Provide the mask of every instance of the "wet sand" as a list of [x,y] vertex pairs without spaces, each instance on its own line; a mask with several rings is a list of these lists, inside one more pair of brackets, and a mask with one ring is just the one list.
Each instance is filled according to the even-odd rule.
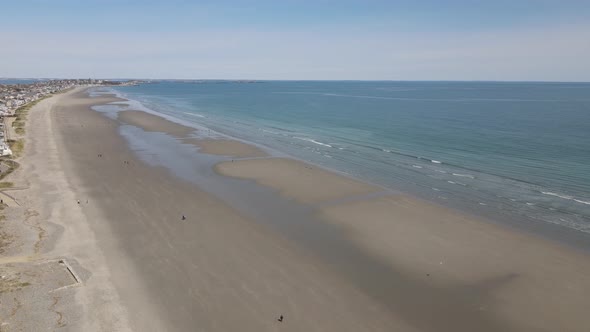
[[215,168],[220,174],[254,180],[260,184],[277,190],[286,197],[292,198],[304,203],[316,203],[329,200],[336,200],[350,196],[367,194],[384,190],[383,189],[349,178],[344,177],[317,167],[296,160],[281,158],[271,158],[267,159],[254,159],[235,162],[227,162],[218,164]]
[[171,136],[179,139],[183,144],[190,144],[199,147],[200,152],[208,154],[229,156],[236,157],[261,157],[269,155],[257,147],[234,140],[224,139],[197,139],[194,134],[199,134],[197,129],[163,119],[161,117],[141,111],[128,110],[123,112],[118,112],[118,120],[126,124],[132,125],[141,128],[145,131],[152,132],[163,132]]
[[191,138],[182,140],[183,143],[191,143],[200,147],[199,152],[207,154],[220,155],[240,158],[253,157],[264,157],[269,155],[262,150],[254,146],[243,143],[238,141],[226,139],[189,139]]
[[[445,331],[459,330],[582,331],[585,327],[585,309],[590,302],[586,295],[590,292],[590,259],[586,253],[575,251],[560,244],[509,228],[483,221],[456,211],[400,194],[356,195],[354,190],[343,191],[340,185],[351,185],[350,178],[335,175],[327,181],[322,169],[308,166],[305,172],[287,175],[290,169],[298,169],[302,162],[280,158],[270,158],[220,163],[215,169],[223,174],[253,180],[277,190],[284,195],[315,206],[315,213],[319,219],[343,230],[355,247],[365,254],[363,259],[356,249],[346,248],[349,258],[357,259],[354,267],[343,265],[342,271],[352,279],[368,294],[378,299],[394,312],[402,314],[408,322],[422,330]],[[358,268],[371,271],[381,264],[381,274],[389,276],[391,280],[383,281],[381,276],[359,273]],[[320,197],[300,193],[321,191]],[[366,185],[359,185],[357,193],[362,193]],[[379,263],[371,263],[367,256],[376,258]],[[333,199],[326,202],[326,197]]]
[[[129,110],[131,111],[122,112],[118,114],[118,119],[123,123],[140,127],[145,131],[158,132],[162,131],[177,138],[182,137],[189,137],[189,135],[197,131],[196,129],[169,121],[161,121],[162,118],[146,112]],[[96,105],[105,104],[97,101]]]
[[[307,331],[412,330],[407,324],[394,316],[347,280],[333,273],[323,262],[279,234],[244,217],[223,202],[192,185],[178,179],[165,170],[145,165],[134,155],[118,132],[120,123],[90,109],[93,102],[83,94],[71,95],[72,106],[66,101],[53,110],[55,128],[62,145],[60,151],[65,168],[77,197],[88,197],[90,203],[81,210],[92,215],[88,220],[102,251],[108,259],[107,266],[133,329],[140,331],[174,330],[179,331]],[[283,313],[285,321],[280,323],[276,320]],[[92,273],[93,266],[83,266]]]
[[[113,313],[135,330],[276,331],[584,331],[588,328],[586,310],[590,303],[590,262],[588,255],[571,250],[556,243],[470,217],[449,209],[398,194],[294,160],[260,156],[240,144],[207,141],[204,153],[239,155],[243,158],[218,164],[217,172],[243,181],[244,185],[266,188],[277,193],[277,198],[298,206],[309,213],[283,218],[291,225],[283,229],[259,222],[236,207],[201,188],[182,180],[165,168],[148,166],[128,146],[118,130],[121,124],[134,125],[146,131],[166,133],[185,145],[194,130],[144,112],[123,111],[115,121],[89,108],[108,99],[89,98],[79,93],[70,95],[53,108],[49,119],[58,143],[57,153],[71,193],[63,197],[88,199],[89,203],[79,208],[85,218],[67,219],[90,229],[93,241],[78,240],[72,250],[84,269],[90,271],[89,284],[98,279],[117,289],[113,301],[125,309]],[[96,248],[106,260],[84,260]],[[80,304],[88,308],[88,297],[79,297]],[[273,210],[262,201],[255,208]],[[280,323],[275,320],[282,313],[286,321]]]
[[[217,164],[214,170],[223,175],[254,181],[259,185],[276,191],[283,197],[309,207],[312,212],[306,218],[320,225],[316,230],[313,226],[299,227],[296,237],[286,231],[286,237],[305,247],[326,263],[333,278],[346,280],[390,313],[392,319],[409,325],[404,328],[425,331],[538,331],[581,331],[585,326],[585,308],[590,302],[585,296],[590,290],[590,261],[587,254],[571,250],[557,243],[506,227],[480,220],[462,213],[400,194],[393,194],[380,188],[292,159],[269,157],[228,161]],[[331,225],[333,229],[316,236],[322,225]],[[160,119],[168,126],[170,121]]]

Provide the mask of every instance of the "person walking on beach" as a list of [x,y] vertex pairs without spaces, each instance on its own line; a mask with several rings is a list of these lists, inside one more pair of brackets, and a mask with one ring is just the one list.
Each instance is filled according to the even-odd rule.
[[185,214],[184,216],[183,214],[181,220],[186,220]]
[[280,316],[277,320],[280,322],[283,322],[284,317],[285,316],[281,315]]

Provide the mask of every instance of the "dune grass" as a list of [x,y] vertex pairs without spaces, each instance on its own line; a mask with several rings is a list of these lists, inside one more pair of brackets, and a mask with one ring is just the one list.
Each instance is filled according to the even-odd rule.
[[23,153],[24,149],[24,139],[19,139],[17,140],[9,140],[8,142],[9,146],[13,153],[13,158],[17,158],[18,157]]
[[1,180],[10,174],[20,166],[20,164],[13,160],[9,159],[2,158],[1,160],[0,158],[0,163],[6,164],[8,167],[8,169],[7,170],[0,173],[0,180]]

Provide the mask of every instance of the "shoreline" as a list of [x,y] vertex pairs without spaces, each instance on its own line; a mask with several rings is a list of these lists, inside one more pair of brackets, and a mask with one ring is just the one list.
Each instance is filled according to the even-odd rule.
[[[412,135],[412,125],[391,131],[392,136],[403,133],[395,142],[387,138],[387,130],[378,125],[380,138],[363,135],[362,126],[375,122],[371,117],[358,117],[360,127],[350,124],[359,130],[347,129],[346,121],[337,121],[340,125],[334,126],[327,117],[323,123],[315,121],[325,116],[320,113],[309,117],[311,127],[307,127],[297,108],[292,109],[293,124],[289,114],[263,115],[281,99],[265,100],[264,93],[283,88],[299,89],[299,85],[274,85],[252,92],[258,97],[261,107],[253,109],[244,93],[249,89],[237,88],[238,95],[228,94],[227,106],[222,95],[225,88],[212,85],[195,88],[204,91],[217,91],[199,102],[199,94],[187,94],[188,86],[167,83],[159,87],[141,87],[115,90],[130,98],[144,103],[158,112],[176,117],[185,122],[193,122],[245,140],[268,146],[309,162],[345,172],[369,182],[375,183],[478,216],[491,219],[504,220],[513,223],[534,221],[540,223],[551,223],[590,233],[587,222],[590,212],[588,205],[584,205],[589,192],[583,174],[584,165],[576,163],[573,156],[571,169],[564,165],[549,174],[544,170],[555,167],[576,153],[569,153],[561,158],[555,158],[555,165],[548,159],[545,166],[539,165],[528,172],[518,172],[533,167],[534,160],[511,152],[510,143],[497,136],[498,143],[506,148],[506,160],[502,156],[502,151],[488,151],[479,156],[470,143],[465,145],[466,155],[461,154],[461,142],[455,142],[454,148],[445,141],[424,141],[423,137],[452,134],[445,125],[423,133],[420,121],[414,123],[421,135]],[[345,99],[319,97],[318,101],[335,120],[341,119],[329,105],[337,105]],[[475,138],[483,148],[491,149],[496,140],[484,140],[476,134]],[[286,107],[291,107],[290,102],[301,102],[302,98],[285,97]],[[202,112],[189,106],[186,101],[203,108]],[[531,149],[522,146],[533,155],[542,149]],[[160,96],[160,92],[179,88],[178,93],[171,91]],[[343,85],[321,85],[326,88],[337,88]],[[371,85],[358,85],[364,91]],[[255,115],[260,113],[262,117],[258,122]],[[552,154],[543,154],[542,161]],[[394,112],[403,120],[404,114]],[[244,105],[237,103],[245,97]],[[562,197],[543,193],[556,193]],[[577,146],[574,141],[567,146]],[[549,142],[545,142],[548,147],[554,146]],[[422,144],[405,145],[410,142]],[[440,151],[433,148],[441,145]],[[520,149],[517,143],[513,148]],[[238,111],[243,106],[244,112]]]
[[[118,100],[110,97],[89,97],[86,92],[78,91],[39,105],[27,120],[35,129],[27,131],[26,163],[12,176],[31,183],[17,198],[32,205],[20,210],[30,223],[35,222],[46,230],[39,246],[43,259],[65,259],[83,282],[66,290],[57,309],[63,319],[54,321],[55,313],[36,315],[32,323],[44,324],[44,319],[79,330],[193,330],[197,328],[210,331],[363,331],[584,331],[590,286],[590,261],[587,255],[547,240],[485,222],[459,212],[369,185],[319,167],[271,155],[261,156],[257,150],[242,144],[208,141],[204,150],[199,146],[199,133],[166,119],[131,109],[113,112],[93,110],[94,106]],[[214,172],[216,164],[232,177]],[[285,315],[285,322],[277,323],[277,315]]]
[[[113,272],[113,281],[125,307],[130,308],[130,324],[136,330],[192,330],[196,327],[208,330],[274,331],[277,317],[282,312],[290,321],[285,330],[384,330],[399,329],[405,323],[391,317],[348,282],[330,272],[315,258],[275,233],[249,220],[220,200],[173,176],[163,169],[145,164],[128,148],[123,136],[118,133],[121,123],[90,109],[77,107],[63,110],[61,115],[72,114],[62,126],[64,137],[71,138],[63,145],[73,159],[71,173],[79,175],[79,187],[89,191],[90,199],[103,216],[100,223],[93,225],[97,236],[111,262],[107,264]],[[129,256],[132,262],[123,266],[117,262],[120,255]],[[186,223],[180,219],[180,213],[187,215]],[[92,100],[78,94],[78,100]]]
[[[419,194],[385,186],[365,179],[360,179],[349,173],[291,155],[273,148],[214,130],[213,137],[210,141],[228,140],[251,146],[263,151],[260,155],[254,155],[234,156],[239,158],[250,157],[265,157],[265,156],[291,159],[355,181],[359,181],[392,193],[401,194],[424,203],[433,205],[448,209],[475,219],[501,227],[520,232],[524,232],[533,236],[545,239],[584,253],[590,253],[590,233],[567,226],[534,219],[522,216],[504,216],[500,217],[486,213],[472,207],[461,206],[428,198]],[[198,131],[213,131],[204,125],[178,118],[173,115],[161,113],[148,108],[142,105],[140,112],[163,118],[173,123]],[[116,97],[122,99],[115,104],[129,105],[132,110],[141,102],[126,97],[115,91]],[[206,142],[199,135],[198,139],[187,139],[200,147],[200,151],[206,153],[207,151],[198,141]]]
[[[428,323],[419,323],[412,318],[413,324],[436,324],[439,330],[462,330],[471,322],[445,322],[445,317],[454,316],[463,311],[476,315],[472,323],[485,325],[492,330],[510,330],[513,324],[537,325],[542,323],[532,323],[541,307],[531,308],[526,316],[514,316],[526,302],[526,294],[542,283],[556,294],[569,292],[567,302],[578,296],[560,286],[548,285],[559,280],[562,274],[573,273],[579,286],[588,289],[588,280],[571,268],[579,266],[589,267],[586,253],[573,251],[564,245],[498,224],[486,222],[455,210],[417,200],[405,195],[386,193],[372,197],[378,191],[342,191],[341,180],[326,181],[325,168],[274,157],[267,157],[218,160],[201,165],[198,157],[179,160],[178,163],[197,163],[200,170],[215,164],[230,167],[225,174],[237,179],[242,185],[266,188],[261,195],[267,203],[261,203],[247,196],[257,190],[243,191],[241,199],[251,203],[237,202],[228,191],[217,190],[216,196],[258,219],[276,219],[261,223],[277,229],[289,239],[306,247],[327,262],[336,262],[333,268],[340,274],[348,278],[366,293],[394,311],[401,310],[406,318],[413,316],[418,307],[409,308],[393,299],[400,296],[406,298],[413,295],[388,288],[385,281],[379,278],[373,280],[378,271],[411,288],[414,297],[428,296],[437,293],[441,284],[432,288],[423,283],[433,272],[440,273],[438,283],[478,283],[478,278],[484,286],[488,281],[495,285],[482,294],[494,300],[512,304],[512,310],[497,307],[494,312],[510,318],[508,325],[474,314],[462,300],[453,303],[454,313],[444,310],[442,302],[425,307],[427,312],[446,312]],[[276,222],[280,215],[270,205],[281,206],[280,200],[285,199],[312,208],[312,215],[303,215],[295,209],[281,208],[286,221]],[[156,164],[185,180],[197,175],[163,163]],[[358,274],[341,256],[354,257],[356,267],[363,266],[368,275]],[[447,257],[463,257],[470,263],[466,265],[460,260],[448,266]],[[181,142],[187,138],[172,134],[167,146],[172,148],[174,140]],[[445,291],[436,295],[444,298],[448,296],[462,298],[470,293],[451,295]],[[513,253],[512,248],[521,248],[523,242],[534,249]],[[155,149],[135,149],[139,155],[157,153]],[[175,123],[162,117],[159,121],[161,129]],[[243,205],[263,204],[254,209],[268,212],[253,212]],[[195,185],[213,191],[201,180],[196,180]],[[395,227],[407,233],[408,239],[394,231]],[[408,248],[429,258],[407,253]],[[348,181],[353,179],[330,172],[335,176]],[[328,193],[322,194],[313,189],[315,185]],[[130,110],[120,110],[119,114],[129,114]],[[310,173],[311,180],[304,179],[306,172]],[[393,245],[391,241],[403,243],[403,246]],[[545,266],[550,260],[558,265]],[[301,224],[302,216],[310,220]],[[437,240],[433,243],[424,242],[425,239]],[[401,213],[408,221],[398,219]],[[439,220],[445,227],[438,225],[434,220]],[[421,326],[428,331],[433,326]],[[218,177],[215,182],[227,181]],[[206,156],[195,151],[201,158]],[[353,187],[363,186],[357,182]],[[279,200],[270,197],[279,195]],[[142,132],[134,131],[137,136]]]

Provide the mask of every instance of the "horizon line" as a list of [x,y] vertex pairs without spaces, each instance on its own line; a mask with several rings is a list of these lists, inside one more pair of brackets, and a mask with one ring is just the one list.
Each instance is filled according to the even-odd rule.
[[124,77],[116,78],[112,77],[108,78],[76,77],[77,78],[51,77],[0,77],[0,80],[68,80],[83,79],[106,80],[133,80],[156,81],[263,81],[278,82],[282,81],[303,82],[470,82],[507,83],[590,83],[590,81],[572,81],[550,80],[459,80],[446,79],[432,80],[395,79],[267,79],[245,78],[122,78]]

